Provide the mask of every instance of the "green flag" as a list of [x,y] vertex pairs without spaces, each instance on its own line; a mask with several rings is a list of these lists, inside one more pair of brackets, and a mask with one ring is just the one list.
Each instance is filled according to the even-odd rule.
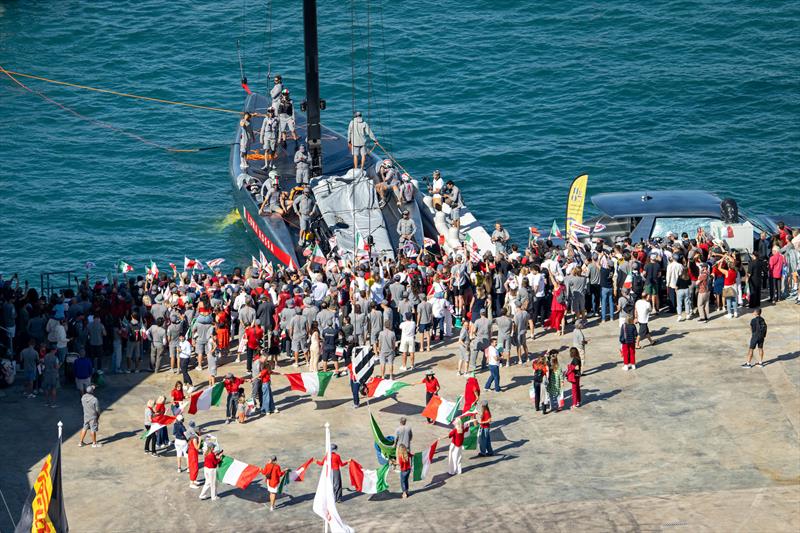
[[394,443],[385,438],[378,425],[373,415],[370,412],[371,427],[376,445],[377,445],[382,455],[387,459],[394,458],[396,452]]

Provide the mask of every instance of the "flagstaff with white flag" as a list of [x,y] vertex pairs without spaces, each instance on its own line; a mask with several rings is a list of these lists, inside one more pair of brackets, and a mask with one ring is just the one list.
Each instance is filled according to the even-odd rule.
[[324,531],[327,533],[329,529],[333,533],[354,533],[354,529],[344,523],[337,511],[332,481],[330,424],[325,422],[325,443],[326,459],[321,472],[313,504],[313,511],[324,520]]

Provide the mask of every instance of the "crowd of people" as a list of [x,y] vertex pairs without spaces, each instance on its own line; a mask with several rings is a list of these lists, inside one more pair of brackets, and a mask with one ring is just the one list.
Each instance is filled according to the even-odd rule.
[[[171,444],[165,427],[145,439],[144,452],[153,455],[173,444],[181,470],[181,458],[187,456],[191,487],[198,487],[200,433],[192,421],[184,426],[182,406],[194,390],[192,372],[206,373],[210,386],[222,379],[226,393],[226,422],[244,422],[251,412],[278,413],[270,383],[278,368],[329,371],[350,382],[356,409],[367,390],[350,365],[354,348],[368,346],[376,356],[374,376],[390,379],[409,372],[434,345],[452,340],[458,345],[456,372],[474,386],[477,372],[487,371],[484,391],[502,392],[501,367],[531,365],[530,397],[537,412],[561,411],[567,387],[573,410],[581,406],[581,376],[591,368],[587,362],[587,328],[617,319],[623,371],[636,369],[636,353],[643,341],[658,342],[648,327],[653,317],[671,313],[678,322],[695,318],[704,322],[716,313],[735,320],[743,306],[753,309],[751,346],[744,366],[752,367],[753,350],[761,350],[757,365],[762,364],[767,325],[760,313],[763,290],[774,303],[789,296],[799,301],[800,232],[787,229],[778,235],[762,235],[749,258],[727,248],[722,241],[710,240],[701,230],[693,239],[685,234],[636,244],[628,240],[558,245],[549,240],[532,239],[522,251],[501,234],[495,240],[496,250],[478,257],[460,250],[446,255],[436,246],[393,260],[373,258],[343,261],[330,258],[324,266],[310,261],[300,270],[285,268],[212,269],[130,276],[92,283],[84,278],[75,289],[45,296],[21,284],[16,276],[2,282],[0,314],[5,352],[20,363],[27,399],[43,393],[46,403],[56,408],[56,390],[73,380],[82,398],[85,422],[80,443],[89,431],[95,447],[100,411],[94,385],[110,374],[145,372],[181,374],[171,393],[148,402],[143,423],[147,429],[156,415],[178,413]],[[529,342],[546,335],[560,336],[571,332],[572,345],[564,356],[557,349],[538,354],[531,352]],[[459,417],[451,433],[450,473],[460,471],[457,442],[463,438],[464,423]],[[483,422],[481,454],[492,455],[488,437],[490,412]],[[230,371],[221,376],[218,367],[233,363],[233,359],[246,365],[240,378]],[[425,377],[426,403],[439,391],[438,382],[430,375]],[[405,447],[398,457],[398,467],[407,469],[409,442],[398,442]],[[210,445],[204,468],[213,468],[218,458]]]

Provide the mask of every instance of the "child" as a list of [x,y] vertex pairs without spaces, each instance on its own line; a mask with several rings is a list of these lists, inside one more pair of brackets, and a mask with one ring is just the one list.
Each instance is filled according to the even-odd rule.
[[185,400],[185,394],[183,390],[183,384],[181,381],[177,381],[174,386],[173,390],[171,392],[173,402],[171,407],[173,415],[177,415],[181,411],[180,406],[181,402]]
[[237,412],[237,421],[241,424],[245,423],[247,407],[246,402],[246,398],[244,394],[240,394],[238,399]]

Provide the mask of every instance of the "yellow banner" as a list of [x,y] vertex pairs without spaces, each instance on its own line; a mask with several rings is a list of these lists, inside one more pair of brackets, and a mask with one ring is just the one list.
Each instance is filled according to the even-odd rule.
[[566,214],[566,225],[565,240],[571,233],[571,229],[572,223],[583,224],[583,214],[586,190],[588,179],[588,175],[584,174],[574,179],[570,188],[568,198]]
[[34,490],[35,496],[32,502],[33,520],[31,529],[32,533],[54,533],[56,530],[49,516],[48,512],[51,500],[52,490],[51,465],[52,456],[48,455],[34,484]]

